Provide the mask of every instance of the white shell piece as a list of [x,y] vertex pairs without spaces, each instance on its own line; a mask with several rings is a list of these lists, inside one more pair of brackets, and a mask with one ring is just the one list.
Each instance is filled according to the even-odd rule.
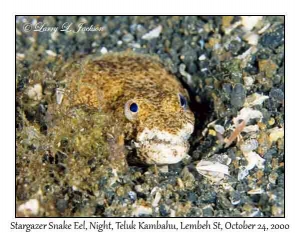
[[64,89],[60,88],[56,88],[56,92],[55,92],[57,105],[58,103],[60,105],[62,102],[64,95]]
[[39,211],[39,203],[37,199],[31,199],[29,200],[23,204],[18,207],[18,211],[21,212],[25,213],[26,214],[30,214],[37,215]]
[[151,39],[159,37],[160,34],[162,30],[162,26],[160,24],[159,26],[155,28],[149,32],[143,35],[142,38],[142,39],[147,40],[151,40]]
[[220,163],[216,163],[209,161],[202,160],[197,164],[196,168],[199,173],[204,176],[216,182],[220,181],[221,180],[226,176],[224,175],[229,175],[229,173],[228,166]]

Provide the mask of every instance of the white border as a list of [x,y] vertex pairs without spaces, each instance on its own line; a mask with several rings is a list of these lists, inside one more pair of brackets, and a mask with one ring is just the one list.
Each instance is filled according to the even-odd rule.
[[[229,14],[264,14],[287,14],[286,23],[286,138],[286,219],[247,219],[247,222],[264,223],[289,223],[292,229],[287,232],[299,232],[300,227],[298,218],[300,210],[299,203],[299,170],[300,166],[298,149],[299,141],[299,93],[299,83],[300,77],[299,66],[299,45],[300,41],[299,28],[299,19],[298,14],[299,10],[294,1],[262,0],[252,0],[218,1],[214,0],[202,1],[171,0],[167,1],[150,0],[141,2],[141,0],[121,1],[112,0],[108,1],[59,1],[55,0],[47,1],[30,1],[7,1],[5,6],[1,3],[1,21],[0,33],[1,59],[0,63],[1,67],[0,85],[1,127],[1,163],[1,193],[1,209],[1,232],[9,232],[10,221],[14,221],[14,205],[15,201],[14,192],[14,171],[15,141],[14,130],[15,118],[14,113],[15,109],[14,92],[15,84],[14,51],[15,37],[14,39],[15,21],[14,14],[73,14],[176,14],[202,14],[206,15],[217,14],[225,15]],[[18,222],[36,223],[50,221],[50,219],[17,219]],[[210,219],[210,221],[235,221],[235,219]],[[185,222],[194,222],[196,219],[184,219]],[[56,219],[52,221],[62,222],[62,219]],[[141,219],[146,222],[154,219]],[[75,221],[75,219],[67,219],[67,221]],[[180,221],[178,218],[170,221]],[[113,222],[117,219],[109,219]]]

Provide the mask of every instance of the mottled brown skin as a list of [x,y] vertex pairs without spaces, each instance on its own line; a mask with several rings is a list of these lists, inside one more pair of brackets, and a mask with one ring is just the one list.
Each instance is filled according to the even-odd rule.
[[[176,136],[180,130],[184,128],[187,123],[194,125],[194,114],[188,109],[181,106],[178,94],[181,93],[188,100],[188,95],[186,91],[175,77],[166,70],[158,59],[149,56],[139,55],[132,53],[112,53],[93,60],[89,60],[70,73],[68,79],[71,81],[67,87],[66,94],[69,98],[65,101],[69,105],[76,106],[81,105],[105,113],[111,114],[115,119],[116,124],[122,129],[125,140],[132,140],[137,141],[137,136],[142,133],[145,128],[151,130],[155,128],[156,130],[169,133]],[[124,107],[128,101],[137,103],[139,108],[137,115],[134,118],[129,120],[124,113]],[[152,154],[147,155],[147,150],[143,152],[138,154],[141,161],[147,163],[153,163],[144,158]],[[153,161],[154,165],[157,162]]]

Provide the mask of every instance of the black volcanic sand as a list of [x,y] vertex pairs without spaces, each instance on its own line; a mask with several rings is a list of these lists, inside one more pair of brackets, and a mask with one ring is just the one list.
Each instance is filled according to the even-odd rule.
[[[269,16],[259,20],[253,28],[250,22],[240,17],[181,16],[167,17],[123,17],[95,17],[91,16],[81,17],[66,16],[65,17],[17,17],[16,22],[16,149],[16,194],[17,216],[90,216],[109,217],[113,216],[188,217],[223,217],[227,216],[258,217],[284,216],[284,140],[282,132],[277,130],[284,128],[284,18]],[[64,88],[62,67],[87,55],[100,55],[105,52],[131,50],[138,53],[159,55],[168,70],[177,76],[190,93],[191,99],[190,105],[196,117],[196,129],[190,140],[190,157],[177,164],[162,168],[153,166],[145,167],[132,165],[123,170],[109,164],[107,144],[102,133],[105,116],[98,114],[89,114],[77,108],[75,119],[64,119],[54,106],[56,102],[55,90]],[[258,127],[256,132],[244,132],[226,149],[222,140],[229,137],[234,130],[229,127],[241,109],[246,106],[246,98],[256,93],[270,97],[263,102],[251,107],[262,114],[262,120],[251,119],[249,124]],[[197,172],[196,166],[200,160],[213,161],[221,161],[230,170],[219,183]],[[76,30],[81,22],[86,26],[102,27],[103,31],[57,32],[24,32],[24,24],[40,25],[40,30],[55,26],[60,29],[66,22],[72,24],[70,28]],[[241,150],[241,144],[251,139],[257,143],[251,148],[265,160],[263,165],[256,165],[251,169],[246,169],[249,162]],[[163,29],[158,37],[145,39],[144,35],[160,25]],[[223,126],[225,130],[223,135],[217,132],[215,125]],[[91,127],[90,121],[94,123],[96,127]]]

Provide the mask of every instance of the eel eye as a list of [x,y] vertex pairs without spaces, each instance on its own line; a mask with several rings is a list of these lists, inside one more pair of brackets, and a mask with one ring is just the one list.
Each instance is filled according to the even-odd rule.
[[129,109],[130,107],[130,111],[134,113],[138,112],[138,105],[135,103],[131,103]]
[[128,100],[130,101],[127,101],[124,107],[124,111],[125,115],[128,120],[133,121],[137,118],[138,114],[139,107],[137,103],[133,100]]
[[179,101],[182,108],[186,109],[187,105],[187,103],[186,99],[182,94],[178,94],[179,98]]

